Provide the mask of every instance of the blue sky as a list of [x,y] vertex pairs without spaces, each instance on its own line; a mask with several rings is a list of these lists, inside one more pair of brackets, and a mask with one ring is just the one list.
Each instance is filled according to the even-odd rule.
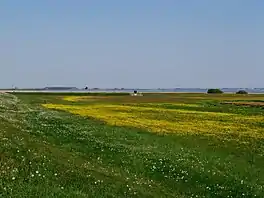
[[0,32],[0,88],[15,86],[22,87],[40,87],[58,85],[85,87],[131,87],[146,88],[177,87],[264,87],[264,55],[264,1],[256,0],[139,0],[128,1],[120,0],[77,0],[38,0],[1,0],[0,5],[0,15],[1,19]]

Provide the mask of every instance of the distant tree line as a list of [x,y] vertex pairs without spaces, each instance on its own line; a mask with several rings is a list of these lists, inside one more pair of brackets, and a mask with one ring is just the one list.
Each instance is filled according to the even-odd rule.
[[[223,94],[224,92],[220,89],[208,89],[207,93],[210,94]],[[248,94],[248,92],[244,90],[240,90],[235,93],[237,94]]]

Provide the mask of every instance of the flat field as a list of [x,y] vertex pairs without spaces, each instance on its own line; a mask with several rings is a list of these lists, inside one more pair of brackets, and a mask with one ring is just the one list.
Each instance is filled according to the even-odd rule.
[[210,197],[214,198],[219,197],[264,197],[264,112],[262,103],[264,95],[240,95],[224,94],[218,95],[196,94],[147,94],[139,97],[122,94],[60,94],[18,93],[16,94],[0,94],[0,197],[93,197],[176,197],[183,198]]

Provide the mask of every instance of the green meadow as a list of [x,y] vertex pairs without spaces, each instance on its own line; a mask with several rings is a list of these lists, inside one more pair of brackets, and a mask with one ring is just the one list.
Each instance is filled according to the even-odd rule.
[[57,197],[65,198],[103,197],[177,197],[181,198],[252,197],[264,198],[264,109],[264,95],[258,94],[253,95],[217,94],[186,94],[182,93],[144,94],[144,96],[131,96],[127,94],[108,94],[104,93],[90,94],[64,94],[22,93],[6,94],[2,93],[0,97],[0,197],[44,197],[48,198]]

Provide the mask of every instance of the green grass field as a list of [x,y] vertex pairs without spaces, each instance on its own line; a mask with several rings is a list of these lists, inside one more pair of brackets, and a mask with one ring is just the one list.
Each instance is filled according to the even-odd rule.
[[[48,197],[77,197],[169,197],[190,198],[203,197],[207,198],[226,197],[264,197],[264,111],[259,104],[264,100],[264,95],[240,95],[224,94],[218,95],[196,94],[146,94],[142,97],[135,97],[123,94],[117,95],[98,94],[94,95],[72,94],[20,94],[0,94],[0,197]],[[258,107],[247,105],[251,102],[258,102]],[[232,104],[232,102],[246,103],[246,106]]]

